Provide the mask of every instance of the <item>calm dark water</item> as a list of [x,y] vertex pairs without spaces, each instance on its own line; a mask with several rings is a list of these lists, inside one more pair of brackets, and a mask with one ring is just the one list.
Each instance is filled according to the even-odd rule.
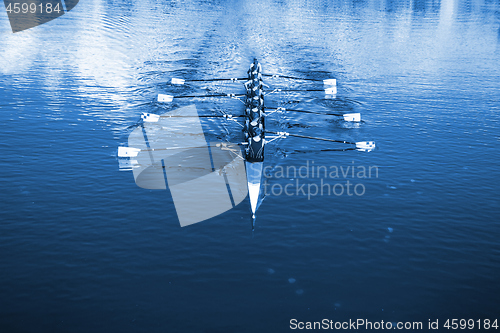
[[[411,2],[373,1],[312,2],[292,1],[222,2],[154,1],[129,2],[81,1],[73,11],[45,25],[12,35],[6,14],[0,14],[0,145],[1,149],[0,252],[0,332],[289,332],[289,320],[313,321],[327,318],[337,321],[363,319],[394,322],[439,320],[454,319],[500,319],[500,208],[499,201],[500,3],[496,1],[415,1]],[[252,57],[258,56],[266,72],[321,79],[336,77],[340,88],[336,100],[326,100],[318,93],[292,93],[270,96],[265,103],[278,106],[294,100],[301,109],[362,113],[364,123],[354,125],[311,114],[287,114],[269,118],[268,126],[275,130],[356,141],[376,140],[378,148],[373,152],[316,152],[330,145],[290,138],[268,148],[265,162],[275,169],[306,166],[378,166],[378,177],[323,180],[332,185],[349,180],[364,185],[365,195],[341,196],[267,195],[259,209],[256,229],[252,233],[248,200],[216,218],[181,229],[169,191],[151,191],[136,187],[131,172],[119,172],[116,149],[127,144],[128,134],[138,125],[140,112],[160,113],[194,102],[182,100],[166,107],[153,102],[157,93],[203,93],[207,91],[242,91],[233,83],[171,87],[170,77],[199,78],[243,76]],[[208,139],[238,140],[238,125],[204,119]],[[242,103],[230,100],[196,100],[200,112],[209,113],[216,109],[241,113]],[[268,82],[272,87],[319,88],[315,85],[286,80]],[[273,177],[269,185],[285,186],[296,179]],[[320,178],[299,179],[305,184],[319,184]]]

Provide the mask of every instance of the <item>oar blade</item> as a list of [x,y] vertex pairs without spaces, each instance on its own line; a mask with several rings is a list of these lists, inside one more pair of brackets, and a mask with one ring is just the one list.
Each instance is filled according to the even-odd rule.
[[177,85],[183,85],[185,84],[185,80],[184,79],[176,78],[172,78],[171,81],[172,84]]
[[135,168],[139,168],[140,166],[137,160],[133,159],[127,160],[120,159],[122,160],[119,160],[119,171],[131,171]]
[[360,151],[364,151],[369,152],[375,149],[375,142],[373,141],[365,141],[363,142],[356,142],[356,148]]
[[325,88],[325,94],[328,95],[336,95],[337,93],[337,87],[335,86],[333,87]]
[[158,122],[160,118],[160,115],[147,113],[143,113],[141,116],[142,120],[145,122],[149,122],[151,123]]
[[337,84],[336,79],[326,79],[322,81],[325,87],[325,94],[328,95],[336,95],[337,93]]
[[346,114],[343,114],[344,121],[353,122],[359,122],[361,121],[361,117],[360,113],[350,113]]
[[139,153],[142,150],[138,148],[126,147],[119,147],[118,150],[118,157],[136,157]]
[[160,94],[158,94],[157,100],[159,101],[157,102],[162,102],[169,103],[173,101],[174,96],[170,95]]
[[326,86],[336,86],[336,79],[325,79],[324,81],[323,79],[323,84]]

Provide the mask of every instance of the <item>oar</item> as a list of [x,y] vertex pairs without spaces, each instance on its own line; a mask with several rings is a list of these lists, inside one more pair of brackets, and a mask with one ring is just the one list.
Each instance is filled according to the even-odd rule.
[[[181,149],[207,149],[207,146],[180,147],[157,148],[149,148],[143,149],[130,147],[126,147],[120,146],[122,147],[118,147],[118,157],[136,157],[140,152],[145,151],[161,151]],[[226,147],[227,147],[225,142],[221,142],[221,143],[216,144],[216,147],[221,147],[222,150]],[[242,143],[232,143],[230,144],[235,144],[240,146],[245,145],[248,143],[244,142]]]
[[[185,95],[177,96],[162,94],[158,94],[157,98],[158,102],[164,102],[168,103],[172,102],[174,98],[199,98],[222,97],[227,97],[234,98],[247,96],[244,94],[222,94],[200,95]],[[336,87],[329,87],[331,88],[323,89],[276,89],[268,93],[280,92],[285,91],[304,91],[308,92],[313,91],[324,91],[328,95],[335,95],[337,91]]]
[[129,147],[118,147],[118,157],[135,157],[142,151],[162,151],[167,150],[184,149],[205,148],[207,147],[203,147],[197,146],[199,147],[180,147],[160,148],[152,148],[144,149]]
[[223,118],[230,119],[234,117],[236,118],[241,117],[246,117],[246,115],[234,115],[236,116],[226,114],[220,115],[195,115],[191,116],[177,115],[160,115],[148,113],[144,113],[142,114],[141,115],[141,119],[145,122],[147,122],[152,123],[157,122],[161,119],[172,118],[182,117],[189,118]]
[[[183,85],[190,82],[205,82],[226,81],[230,81],[234,82],[239,81],[248,81],[248,78],[223,78],[201,79],[189,79],[189,80],[178,78],[172,78],[170,83],[177,85]],[[274,78],[281,78],[299,80],[319,82],[323,82],[324,85],[331,86],[336,86],[336,79],[326,79],[322,80],[320,79],[302,78],[277,74],[262,74],[262,76]]]
[[325,92],[326,95],[336,95],[337,93],[337,88],[336,86],[332,86],[324,89],[276,89],[275,89],[269,92],[266,92],[269,94],[277,92]]
[[323,82],[325,86],[326,85],[330,85],[335,86],[336,84],[336,79],[326,79],[322,80],[320,79],[302,78],[277,74],[262,74],[262,76],[264,76],[274,78],[281,78],[297,80],[312,81],[319,82]]
[[295,150],[290,153],[306,153],[323,152],[327,152],[336,151],[334,152],[343,151],[349,151],[356,150],[358,149],[353,147],[351,148],[347,148],[329,149],[309,150]]
[[202,79],[192,79],[188,80],[177,78],[172,78],[170,83],[177,85],[182,85],[186,83],[187,82],[206,82],[225,81],[232,81],[234,82],[239,81],[246,81],[249,79],[247,78],[222,78]]
[[361,117],[360,113],[351,113],[341,114],[325,112],[310,111],[306,110],[286,109],[282,107],[278,107],[280,108],[266,108],[266,110],[276,110],[276,112],[281,112],[288,111],[301,113],[305,113],[323,115],[327,115],[343,117],[345,121],[357,122],[361,122]]
[[158,99],[157,97],[158,102],[164,102],[168,103],[172,102],[174,98],[200,98],[221,97],[231,97],[229,98],[243,97],[247,95],[243,94],[221,94],[201,95],[189,95],[175,96],[162,94],[158,94]]
[[278,132],[266,131],[266,133],[276,134],[285,138],[288,136],[303,138],[324,141],[331,142],[348,144],[355,145],[357,149],[366,151],[370,151],[374,149],[375,147],[375,142],[373,141],[356,142],[352,142],[340,140],[335,140],[331,139],[308,136],[296,134],[291,134],[287,132]]

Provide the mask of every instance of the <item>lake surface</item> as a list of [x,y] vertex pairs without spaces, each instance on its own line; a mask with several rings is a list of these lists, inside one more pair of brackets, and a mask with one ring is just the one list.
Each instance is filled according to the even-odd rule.
[[[500,132],[500,2],[496,1],[159,1],[91,1],[81,1],[70,13],[41,26],[13,34],[6,14],[0,13],[0,145],[1,149],[0,252],[0,332],[289,332],[291,318],[303,321],[363,319],[388,323],[438,320],[441,326],[447,318],[500,320],[500,186],[499,156]],[[279,92],[266,97],[267,106],[292,106],[299,109],[362,114],[363,123],[352,124],[324,115],[289,113],[268,117],[267,129],[352,141],[376,140],[376,151],[319,152],[332,144],[290,137],[266,148],[266,164],[274,169],[267,195],[258,210],[255,231],[252,227],[248,199],[220,216],[181,229],[170,192],[138,188],[131,173],[118,170],[117,146],[127,146],[128,135],[139,125],[141,112],[161,113],[195,103],[200,113],[213,114],[219,109],[235,115],[243,111],[242,103],[229,99],[176,100],[170,106],[154,102],[158,93],[177,94],[217,92],[242,93],[241,85],[229,82],[171,86],[171,77],[190,79],[244,76],[253,57],[259,58],[265,72],[317,79],[337,78],[338,92],[336,99],[325,99],[321,92]],[[277,170],[312,165],[331,168],[364,167],[379,171],[368,177],[280,177]],[[359,184],[358,194],[326,195],[273,195],[289,184],[294,191],[301,185],[347,183]],[[201,121],[208,139],[238,142],[241,132],[237,124],[214,118]],[[321,89],[322,85],[304,81],[268,79],[270,87]]]

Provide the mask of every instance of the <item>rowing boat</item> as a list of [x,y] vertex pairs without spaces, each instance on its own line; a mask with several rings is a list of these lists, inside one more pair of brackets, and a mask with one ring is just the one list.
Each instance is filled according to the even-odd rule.
[[244,132],[247,142],[247,147],[245,151],[246,163],[245,162],[247,178],[249,196],[253,222],[255,221],[255,214],[257,209],[261,186],[264,158],[265,136],[265,116],[264,97],[262,77],[262,68],[260,63],[255,58],[248,71],[248,80],[246,84],[245,113],[246,118]]
[[[277,92],[288,91],[324,92],[328,98],[335,98],[337,93],[336,79],[326,79],[322,80],[263,73],[261,64],[255,58],[250,65],[246,78],[208,79],[198,79],[188,80],[177,78],[171,80],[171,85],[181,85],[200,82],[223,81],[240,82],[244,84],[246,94],[234,94],[174,95],[158,94],[157,103],[171,103],[174,99],[217,98],[222,98],[226,97],[241,100],[244,105],[244,111],[240,116],[226,113],[211,115],[198,115],[195,107],[179,109],[165,114],[143,113],[141,117],[145,125],[156,123],[166,119],[178,119],[183,129],[191,121],[197,133],[202,135],[200,140],[191,140],[193,147],[185,147],[185,139],[180,139],[177,133],[174,141],[158,139],[154,142],[147,142],[148,136],[137,144],[129,139],[129,147],[118,147],[118,158],[131,158],[122,170],[133,170],[137,185],[148,188],[165,188],[154,184],[140,185],[136,176],[146,168],[133,159],[142,153],[151,164],[155,164],[157,176],[154,181],[164,177],[164,172],[157,168],[168,168],[168,160],[172,154],[162,155],[155,154],[161,151],[183,150],[186,156],[192,153],[192,149],[203,148],[205,140],[202,131],[201,125],[197,119],[193,124],[193,118],[201,118],[206,117],[221,118],[238,123],[243,129],[244,141],[235,144],[223,143],[211,143],[205,148],[211,156],[206,163],[211,163],[214,170],[215,153],[219,157],[224,155],[228,164],[218,163],[216,172],[222,180],[223,187],[228,189],[233,208],[247,195],[241,192],[241,182],[232,180],[241,179],[235,167],[240,158],[244,162],[245,190],[248,194],[252,219],[252,226],[255,226],[256,213],[260,202],[265,157],[264,150],[266,145],[276,140],[291,137],[345,144],[350,147],[341,149],[335,148],[321,149],[321,151],[344,151],[348,150],[369,151],[375,149],[375,143],[371,141],[352,142],[327,138],[322,138],[294,133],[266,130],[265,119],[275,113],[296,112],[342,117],[344,121],[353,122],[361,122],[360,113],[346,113],[322,112],[310,110],[286,109],[282,107],[274,108],[266,108],[264,104],[264,97]],[[264,87],[270,87],[263,83],[263,77],[274,79],[303,80],[323,83],[323,89],[281,89],[265,90]],[[204,218],[197,216],[195,220],[185,223],[180,221],[182,226],[198,222],[204,219],[215,216],[232,207],[230,206],[218,205],[219,210]],[[189,200],[189,196],[195,193],[183,193],[183,200]],[[164,121],[160,126],[163,130],[171,128]],[[192,138],[193,133],[189,133],[185,138]],[[181,220],[179,209],[176,204],[179,220]],[[139,173],[135,168],[142,168]],[[208,198],[207,207],[211,205]],[[229,169],[226,165],[233,165]],[[190,205],[187,210],[192,210]],[[245,121],[241,124],[240,119]],[[170,189],[173,196],[174,191]]]

